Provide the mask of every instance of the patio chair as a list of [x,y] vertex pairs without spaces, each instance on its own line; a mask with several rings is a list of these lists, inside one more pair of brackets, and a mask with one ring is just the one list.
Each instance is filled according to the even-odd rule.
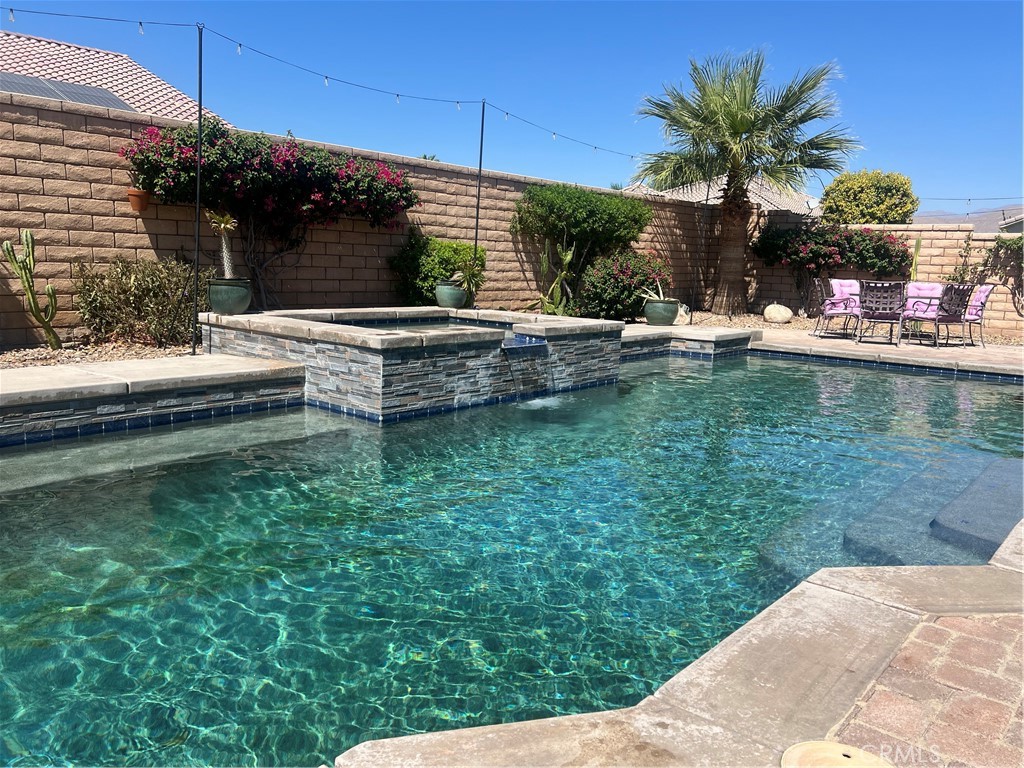
[[[860,343],[865,336],[880,338],[881,334],[867,333],[878,325],[889,324],[888,340],[891,344],[894,331],[900,328],[905,302],[904,283],[895,281],[865,281],[860,282],[860,319],[856,341]],[[896,343],[898,347],[900,339],[897,333]]]
[[909,327],[915,323],[931,322],[937,314],[938,306],[944,287],[944,283],[917,281],[912,281],[906,284],[906,297],[901,336],[906,333],[908,340],[915,335],[915,330]]
[[814,292],[820,308],[820,312],[812,334],[820,337],[827,334],[831,321],[839,316],[844,318],[842,333],[846,336],[849,332],[849,323],[854,320],[854,331],[859,320],[859,300],[857,294],[848,292],[850,286],[846,285],[835,286],[839,283],[854,283],[859,293],[859,285],[854,281],[841,281],[816,278],[813,284]]
[[977,325],[979,329],[979,337],[982,347],[985,347],[983,335],[983,316],[986,303],[996,286],[992,284],[982,284],[976,286],[972,294],[964,318],[971,342],[973,346],[973,326]]
[[899,330],[902,335],[903,324],[910,322],[925,322],[933,324],[934,346],[939,346],[939,325],[946,327],[946,343],[949,343],[949,325],[961,325],[961,342],[965,345],[967,335],[965,314],[975,286],[964,284],[936,284],[919,284],[916,292],[934,294],[937,290],[940,296],[928,295],[908,296],[900,322]]

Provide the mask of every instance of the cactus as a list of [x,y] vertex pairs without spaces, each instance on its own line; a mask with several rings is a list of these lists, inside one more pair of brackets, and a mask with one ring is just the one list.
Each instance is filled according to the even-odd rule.
[[34,239],[29,230],[23,230],[21,236],[22,252],[20,256],[16,254],[11,241],[3,241],[2,252],[19,278],[25,292],[30,314],[42,327],[47,342],[50,348],[56,350],[62,347],[61,341],[51,324],[55,317],[57,305],[54,287],[48,283],[45,288],[45,293],[49,303],[42,309],[35,291],[33,274],[35,266]]
[[228,213],[218,213],[207,210],[206,215],[212,229],[221,239],[221,256],[223,272],[226,279],[235,279],[234,267],[231,254],[231,232],[237,228],[238,222]]

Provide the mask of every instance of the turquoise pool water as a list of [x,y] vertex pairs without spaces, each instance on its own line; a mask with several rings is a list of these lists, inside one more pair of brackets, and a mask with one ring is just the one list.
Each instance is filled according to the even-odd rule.
[[[169,765],[317,765],[365,739],[633,705],[807,574],[824,565],[863,563],[872,535],[908,562],[977,562],[926,537],[930,509],[957,494],[995,458],[1021,459],[1020,388],[752,358],[708,364],[676,359],[626,365],[620,385],[515,405],[479,409],[381,428],[337,418],[314,434],[29,489],[0,497],[0,758],[4,764]],[[83,465],[82,452],[43,449],[32,460]],[[125,436],[134,455],[154,455],[154,437]],[[213,447],[216,425],[176,436]],[[897,541],[891,536],[897,511],[903,527]],[[860,548],[843,547],[854,528]],[[288,413],[279,424],[310,417]]]

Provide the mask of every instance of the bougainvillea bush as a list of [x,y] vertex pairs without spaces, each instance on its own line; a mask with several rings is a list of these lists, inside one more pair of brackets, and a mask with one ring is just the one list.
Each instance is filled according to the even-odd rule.
[[753,253],[768,266],[780,265],[789,268],[793,274],[795,283],[805,301],[812,278],[834,275],[839,270],[861,270],[871,272],[875,277],[906,276],[911,265],[912,254],[904,237],[869,228],[850,229],[842,226],[817,223],[789,229],[767,226],[752,244]]
[[578,311],[581,316],[604,319],[621,320],[634,320],[642,314],[645,297],[641,292],[642,288],[654,288],[659,283],[664,288],[672,287],[671,269],[666,259],[651,250],[640,251],[622,250],[609,256],[599,257],[584,272],[578,302]]
[[[266,281],[283,254],[302,251],[310,226],[330,225],[345,217],[362,219],[377,227],[392,227],[400,215],[418,203],[418,197],[403,172],[388,163],[347,156],[334,156],[323,148],[302,144],[289,135],[284,141],[275,141],[263,134],[232,133],[218,120],[204,122],[202,149],[200,203],[205,209],[231,214],[238,222],[247,265],[256,282]],[[196,195],[196,126],[190,125],[177,128],[147,127],[139,138],[122,147],[121,154],[128,160],[133,184],[169,204],[194,204]]]

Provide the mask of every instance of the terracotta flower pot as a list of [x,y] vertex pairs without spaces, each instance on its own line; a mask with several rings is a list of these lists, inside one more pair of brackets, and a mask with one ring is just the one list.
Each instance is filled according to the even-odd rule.
[[133,211],[140,212],[145,211],[149,205],[151,194],[147,191],[141,190],[133,188],[129,188],[127,192],[130,205]]

